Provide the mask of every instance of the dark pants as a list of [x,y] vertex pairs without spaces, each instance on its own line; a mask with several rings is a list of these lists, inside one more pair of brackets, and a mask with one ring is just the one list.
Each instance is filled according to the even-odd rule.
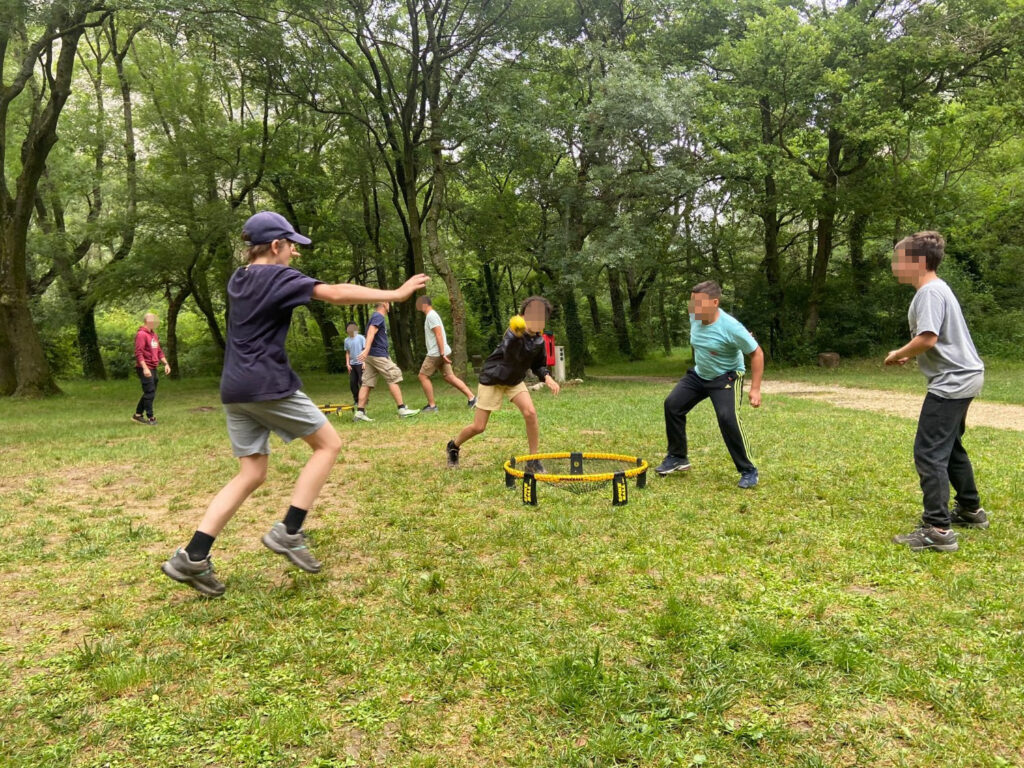
[[352,394],[354,403],[358,404],[358,395],[361,387],[363,366],[361,365],[352,365],[349,374],[350,389]]
[[923,494],[923,523],[946,530],[951,524],[949,508],[950,483],[956,492],[956,500],[965,509],[973,511],[981,505],[971,462],[961,440],[966,428],[966,417],[972,398],[958,399],[944,399],[929,392],[923,403],[914,444],[914,458]]
[[686,416],[698,403],[707,398],[711,398],[718,420],[719,428],[737,470],[742,474],[756,468],[749,458],[746,445],[737,417],[737,406],[741,397],[743,377],[735,372],[730,372],[711,380],[704,380],[691,368],[678,383],[664,402],[664,410],[669,454],[682,458],[687,458]]
[[158,375],[155,367],[150,368],[151,377],[144,377],[141,367],[137,367],[136,371],[142,385],[142,395],[136,408],[136,413],[141,414],[145,413],[146,417],[153,418],[153,404],[155,399],[158,382]]

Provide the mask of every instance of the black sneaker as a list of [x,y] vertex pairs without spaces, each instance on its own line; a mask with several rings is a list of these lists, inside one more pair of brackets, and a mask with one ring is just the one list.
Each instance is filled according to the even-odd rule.
[[147,419],[141,414],[136,413],[131,416],[132,420],[133,421],[140,424],[147,425],[148,423]]
[[989,521],[986,513],[984,509],[980,507],[972,512],[963,508],[957,503],[951,511],[951,522],[953,526],[976,529],[987,529],[989,526]]
[[893,537],[893,543],[907,545],[911,551],[917,552],[925,550],[932,550],[942,552],[954,552],[958,550],[958,535],[951,530],[944,533],[929,525],[922,525],[907,534],[901,534]]
[[431,406],[432,405],[426,405],[418,411],[421,413],[437,413],[439,408],[435,405]]
[[447,460],[447,466],[450,468],[455,468],[459,466],[459,457],[460,449],[454,442],[454,440],[450,440],[446,446]]
[[532,460],[528,460],[524,466],[524,472],[536,475],[541,474],[545,474],[545,468],[541,461],[533,458]]
[[691,465],[688,459],[668,454],[659,466],[655,468],[655,472],[661,477],[676,471],[685,471],[690,469]]
[[741,473],[741,477],[738,483],[738,487],[742,489],[749,489],[755,487],[759,480],[758,471],[756,468],[747,472]]
[[184,549],[178,549],[162,566],[163,573],[175,581],[187,584],[206,596],[216,597],[222,595],[225,590],[225,585],[216,578],[211,557],[198,561],[192,561]]
[[470,398],[467,403],[467,407],[471,408],[471,409],[475,407],[477,405],[478,399],[475,395],[474,397]]

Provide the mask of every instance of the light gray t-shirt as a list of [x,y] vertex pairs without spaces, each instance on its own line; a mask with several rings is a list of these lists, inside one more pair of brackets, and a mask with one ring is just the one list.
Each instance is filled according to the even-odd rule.
[[908,311],[908,319],[912,337],[928,332],[936,334],[938,338],[934,346],[917,357],[919,368],[928,380],[928,391],[942,398],[951,399],[973,398],[981,392],[984,378],[984,365],[973,343],[960,306],[953,292],[943,280],[935,279],[918,289]]
[[444,349],[443,355],[451,355],[451,349],[447,342],[446,335],[441,318],[436,310],[432,309],[425,315],[425,337],[427,352],[427,356],[434,357],[439,357],[443,354],[439,351],[436,336],[433,330],[436,327],[440,327]]

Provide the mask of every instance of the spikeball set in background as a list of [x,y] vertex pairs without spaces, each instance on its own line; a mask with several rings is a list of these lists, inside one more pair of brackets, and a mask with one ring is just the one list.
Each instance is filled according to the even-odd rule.
[[336,414],[340,412],[353,410],[355,406],[351,404],[339,404],[328,403],[318,406],[319,410],[327,415]]
[[[564,452],[513,456],[504,465],[506,487],[512,489],[516,488],[516,480],[522,480],[522,500],[524,504],[536,505],[538,501],[537,483],[548,484],[556,488],[576,493],[583,493],[599,490],[610,482],[612,489],[612,505],[622,506],[628,503],[628,479],[635,479],[637,489],[646,488],[646,475],[649,465],[643,458],[627,455],[603,453]],[[545,462],[544,472],[530,472],[528,464],[534,462]]]

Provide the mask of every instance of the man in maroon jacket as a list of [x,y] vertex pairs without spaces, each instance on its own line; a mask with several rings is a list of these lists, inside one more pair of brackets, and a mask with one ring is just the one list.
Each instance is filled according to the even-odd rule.
[[154,416],[153,407],[158,381],[157,369],[159,364],[163,363],[165,375],[170,375],[171,368],[160,346],[155,329],[159,322],[156,314],[148,313],[144,316],[144,323],[138,330],[135,341],[135,354],[136,370],[142,385],[143,394],[139,401],[132,419],[137,423],[155,425],[157,421]]

